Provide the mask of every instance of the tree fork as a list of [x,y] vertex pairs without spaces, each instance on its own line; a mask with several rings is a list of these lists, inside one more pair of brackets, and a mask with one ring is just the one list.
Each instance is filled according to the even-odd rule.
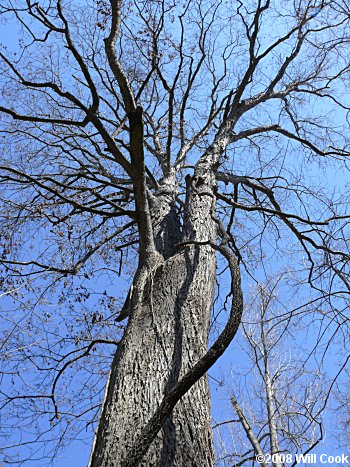
[[[215,288],[216,251],[209,245],[189,245],[178,251],[149,273],[138,301],[133,301],[128,326],[113,362],[105,400],[90,462],[91,467],[106,467],[119,466],[128,461],[128,456],[136,437],[140,435],[163,399],[183,376],[190,370],[207,351],[209,325]],[[203,377],[184,395],[167,418],[139,465],[144,466],[185,466],[214,466],[214,455],[211,428],[210,396],[207,378]],[[207,174],[195,175],[187,194],[187,211],[183,236],[187,241],[215,241],[216,225],[211,215],[214,205],[213,189],[214,179],[211,169]],[[174,217],[170,215],[167,230],[174,229]]]

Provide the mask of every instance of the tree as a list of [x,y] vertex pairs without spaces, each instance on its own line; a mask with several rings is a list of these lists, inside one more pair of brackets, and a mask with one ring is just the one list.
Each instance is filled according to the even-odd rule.
[[232,426],[232,442],[227,445],[227,436],[224,431],[220,436],[222,440],[221,459],[224,465],[255,465],[258,458],[263,466],[271,464],[276,467],[287,465],[297,465],[298,455],[301,462],[305,462],[307,454],[312,454],[329,429],[324,419],[324,414],[331,387],[335,382],[320,365],[315,364],[312,358],[322,350],[310,344],[306,335],[309,324],[308,314],[304,317],[286,316],[285,304],[279,305],[278,285],[283,279],[282,275],[276,280],[271,280],[266,284],[257,286],[252,292],[242,324],[243,332],[242,346],[247,361],[239,361],[232,373],[232,381],[228,389],[233,411],[233,418],[217,424],[215,429],[222,430]]
[[[344,2],[304,1],[283,3],[258,1],[214,4],[191,0],[180,5],[166,1],[123,2],[115,0],[86,3],[46,0],[3,1],[0,9],[3,25],[15,24],[20,43],[1,48],[2,183],[3,280],[5,297],[12,297],[25,315],[4,316],[8,323],[2,342],[14,344],[4,360],[4,381],[22,376],[24,361],[32,365],[24,382],[27,392],[3,391],[3,407],[31,407],[33,412],[51,412],[51,424],[61,418],[79,418],[100,404],[86,403],[95,400],[102,386],[89,384],[89,376],[100,378],[108,349],[116,345],[90,462],[90,466],[183,465],[214,465],[207,371],[231,343],[240,323],[243,304],[239,264],[244,266],[246,281],[259,263],[275,263],[269,241],[275,241],[282,262],[288,255],[318,297],[328,301],[328,311],[337,315],[349,291],[348,270],[346,192],[332,191],[323,165],[329,160],[334,170],[347,170],[348,145],[347,102],[348,57],[347,48],[348,13]],[[228,267],[230,274],[227,323],[208,351],[210,319],[220,267]],[[125,302],[118,308],[118,298],[102,288],[98,309],[90,305],[92,283],[105,271],[114,283],[117,275],[133,274]],[[79,415],[66,408],[75,404],[57,389],[74,364],[82,364],[87,372]],[[52,312],[38,313],[48,304],[67,306],[73,317]],[[323,174],[325,187],[317,186],[311,176]],[[103,307],[113,310],[106,318]]]

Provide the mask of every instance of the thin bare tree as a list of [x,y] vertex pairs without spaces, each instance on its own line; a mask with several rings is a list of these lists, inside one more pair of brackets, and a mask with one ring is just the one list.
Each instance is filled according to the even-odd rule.
[[[221,446],[219,457],[219,465],[270,465],[277,467],[312,462],[311,456],[320,442],[327,438],[336,436],[329,420],[331,416],[327,409],[334,405],[336,393],[334,387],[340,375],[339,371],[329,371],[329,365],[323,366],[320,362],[324,347],[311,345],[314,336],[308,336],[310,324],[317,329],[317,325],[311,317],[309,311],[298,316],[286,315],[285,307],[279,304],[281,292],[277,288],[283,277],[279,276],[278,280],[271,280],[266,284],[257,286],[252,293],[242,325],[242,349],[244,357],[233,366],[232,373],[232,381],[227,390],[230,395],[233,417],[216,424],[218,442]],[[322,447],[327,453],[327,442]],[[314,314],[319,313],[314,308]]]

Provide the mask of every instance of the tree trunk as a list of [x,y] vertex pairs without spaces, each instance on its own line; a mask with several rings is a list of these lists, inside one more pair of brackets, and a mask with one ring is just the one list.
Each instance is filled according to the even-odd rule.
[[[140,298],[137,303],[133,303],[127,329],[113,361],[104,404],[90,462],[91,466],[118,467],[122,466],[137,435],[158,407],[163,397],[186,372],[206,352],[208,345],[208,331],[215,289],[216,256],[210,246],[199,246],[193,245],[174,250],[173,242],[179,225],[171,205],[171,196],[167,196],[169,209],[164,208],[164,197],[158,200],[163,207],[162,219],[156,221],[159,228],[167,230],[162,236],[155,226],[158,249],[163,249],[165,260],[162,264],[149,273]],[[211,425],[210,396],[207,378],[203,376],[180,401],[164,424],[140,465],[165,467],[170,466],[214,466],[214,458]],[[196,241],[215,240],[216,225],[212,215],[214,203],[212,193],[214,181],[212,171],[204,169],[189,181],[186,203],[186,217],[184,222],[183,239]]]

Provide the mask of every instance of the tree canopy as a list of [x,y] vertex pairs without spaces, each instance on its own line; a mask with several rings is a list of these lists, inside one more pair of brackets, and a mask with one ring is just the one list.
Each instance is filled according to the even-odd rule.
[[[112,354],[122,338],[130,310],[140,302],[149,285],[150,273],[183,251],[211,251],[218,259],[206,256],[218,297],[212,316],[212,327],[225,316],[216,330],[219,337],[207,354],[197,354],[175,386],[173,405],[158,399],[164,417],[228,346],[241,320],[240,269],[243,290],[280,270],[287,271],[284,286],[301,300],[284,318],[287,323],[305,315],[322,323],[318,344],[342,342],[344,359],[347,353],[349,282],[349,121],[349,7],[345,1],[224,1],[188,0],[180,3],[166,0],[147,1],[3,0],[0,6],[0,23],[3,28],[0,51],[1,285],[1,347],[1,423],[8,433],[2,461],[17,462],[53,457],[61,445],[97,425]],[[162,425],[162,420],[149,440],[147,448]],[[229,268],[231,280],[222,272]]]

